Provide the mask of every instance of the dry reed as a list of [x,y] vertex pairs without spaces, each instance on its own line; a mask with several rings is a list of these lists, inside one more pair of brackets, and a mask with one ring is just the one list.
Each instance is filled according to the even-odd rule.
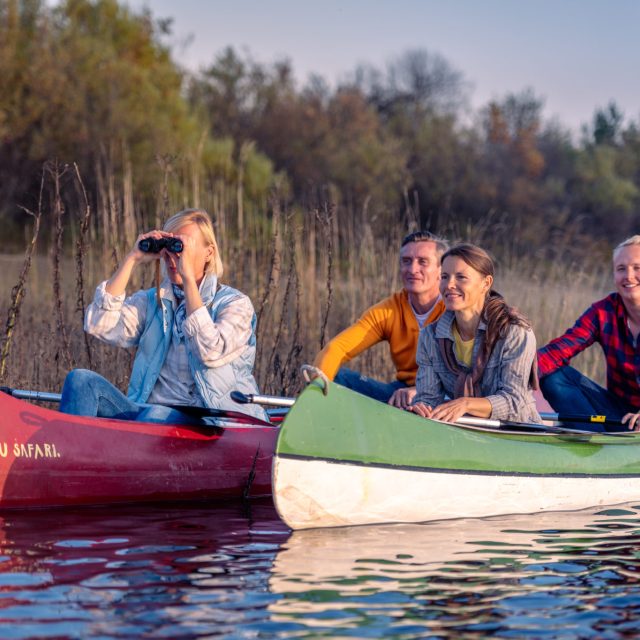
[[14,332],[20,313],[26,292],[26,288],[39,233],[42,214],[42,200],[44,189],[45,172],[42,170],[37,212],[33,212],[23,207],[24,212],[33,217],[34,221],[33,233],[26,249],[24,259],[17,283],[13,287],[11,293],[11,301],[8,311],[0,356],[0,382],[4,382],[7,371],[7,364],[11,351]]
[[[247,293],[257,304],[258,321],[256,374],[262,393],[295,394],[302,385],[298,372],[302,363],[312,361],[324,342],[356,319],[366,308],[399,288],[398,249],[407,225],[400,225],[385,237],[376,236],[370,224],[348,225],[349,231],[337,223],[346,213],[326,204],[303,210],[294,207],[284,211],[277,196],[270,201],[271,216],[244,208],[241,236],[234,234],[227,212],[225,237],[217,228],[225,267],[225,281]],[[28,270],[38,237],[39,215],[29,212],[35,219],[33,238],[21,269],[15,256],[0,256],[0,281],[5,291],[17,280],[10,301],[0,300],[0,312],[7,316],[0,372],[11,386],[52,391],[60,390],[67,368],[89,366],[125,390],[134,352],[110,347],[85,335],[82,326],[86,292],[113,273],[104,260],[110,254],[115,264],[125,247],[113,244],[88,248],[87,236],[104,224],[92,218],[85,189],[76,167],[74,180],[80,214],[66,217],[66,232],[75,234],[75,283],[65,275],[73,272],[72,259],[64,256],[60,230],[53,237],[54,274],[41,255],[33,257],[34,269]],[[517,232],[506,221],[488,217],[485,223],[469,228],[450,228],[447,237],[477,242],[498,257],[497,289],[532,320],[539,345],[561,332],[593,301],[604,295],[610,286],[611,275],[608,263],[594,260],[592,264],[580,264],[572,247],[581,240],[568,232],[564,240],[555,237],[552,247],[521,249]],[[356,358],[350,365],[380,379],[391,379],[394,373],[386,345],[381,344]],[[601,354],[592,348],[577,361],[582,370],[602,383],[604,370]],[[168,212],[182,208],[169,200],[165,173],[161,198]],[[117,223],[122,214],[110,199],[107,215]],[[53,217],[62,225],[62,209],[54,197]],[[54,195],[60,184],[59,168],[52,173]],[[113,240],[118,236],[112,228],[107,236]],[[27,284],[34,295],[24,298]],[[141,287],[146,278],[144,272],[139,278]],[[201,207],[209,205],[201,195]]]

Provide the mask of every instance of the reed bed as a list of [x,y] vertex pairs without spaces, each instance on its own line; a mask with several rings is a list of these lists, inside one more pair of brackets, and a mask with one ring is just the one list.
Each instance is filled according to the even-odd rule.
[[[330,207],[305,211],[282,211],[275,206],[267,229],[249,243],[219,237],[225,265],[224,281],[251,296],[259,318],[256,374],[262,393],[289,395],[301,390],[300,365],[311,361],[324,343],[358,317],[364,309],[400,287],[397,253],[401,238],[409,229],[402,224],[385,238],[376,237],[366,224],[346,235],[338,228],[335,210]],[[23,285],[25,293],[12,335],[3,337],[3,346],[10,339],[3,384],[20,388],[59,391],[68,369],[78,367],[93,368],[125,391],[134,352],[107,346],[83,334],[82,315],[96,285],[110,275],[125,247],[94,245],[71,257],[69,248],[63,249],[59,232],[49,242],[48,252],[35,255]],[[553,251],[522,250],[513,229],[506,229],[494,220],[470,229],[450,229],[450,239],[474,241],[494,253],[498,266],[495,288],[530,318],[540,345],[568,328],[590,303],[606,294],[611,288],[611,272],[606,251],[580,262],[580,254],[570,249],[583,240],[567,237],[565,246],[557,243]],[[0,318],[7,318],[13,302],[11,292],[21,277],[25,261],[22,255],[0,255]],[[360,355],[350,366],[382,379],[391,379],[394,372],[384,343]],[[604,383],[604,362],[600,350],[594,347],[577,358],[576,365],[586,374]],[[139,273],[133,286],[146,287],[152,284],[151,269]],[[72,235],[77,240],[80,232],[75,228]],[[78,279],[78,262],[83,277]]]

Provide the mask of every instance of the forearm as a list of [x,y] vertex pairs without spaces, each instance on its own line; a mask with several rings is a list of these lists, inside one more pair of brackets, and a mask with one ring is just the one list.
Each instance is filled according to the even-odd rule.
[[590,308],[578,319],[573,327],[569,329],[562,335],[552,340],[537,352],[537,362],[541,377],[548,375],[563,366],[568,365],[572,358],[598,340],[599,330],[595,313]]
[[418,370],[416,378],[416,394],[413,399],[413,403],[423,403],[427,406],[434,407],[444,402],[445,390],[441,379],[436,372],[434,366],[434,358],[435,354],[431,340],[426,333],[420,337],[417,348],[416,359],[418,366]]
[[125,258],[122,264],[106,283],[105,290],[107,293],[113,296],[120,296],[126,292],[126,287],[130,279],[132,272],[138,262],[130,252]]
[[254,310],[248,298],[239,298],[218,314],[215,323],[210,314],[209,310],[201,306],[188,316],[184,323],[183,328],[188,341],[188,347],[196,358],[208,367],[218,367],[231,361],[243,353],[249,344],[253,331]]
[[187,316],[191,315],[196,310],[203,306],[203,302],[199,290],[197,283],[194,279],[184,280],[183,278],[183,289],[185,296],[185,301]]
[[444,394],[440,385],[435,385],[430,387],[420,386],[420,379],[418,378],[416,382],[416,394],[413,399],[413,404],[419,403],[419,402],[429,406],[434,407],[444,402]]
[[110,344],[123,347],[136,346],[145,324],[147,302],[146,293],[140,291],[125,300],[123,293],[115,297],[106,291],[107,282],[103,282],[98,286],[93,300],[87,308],[84,320],[84,331]]
[[330,379],[334,378],[342,363],[347,362],[368,348],[381,341],[382,337],[374,328],[359,321],[336,336],[319,352],[314,361],[314,366],[322,370]]
[[465,413],[476,417],[489,418],[492,412],[492,406],[490,401],[484,397],[475,397],[473,398],[465,398],[466,402],[466,409]]
[[498,419],[511,419],[522,414],[525,407],[531,404],[532,399],[529,388],[529,382],[536,355],[536,345],[534,333],[529,330],[525,331],[518,327],[512,327],[504,341],[500,357],[499,367],[491,370],[496,372],[496,377],[490,385],[486,396],[492,407],[490,417]]

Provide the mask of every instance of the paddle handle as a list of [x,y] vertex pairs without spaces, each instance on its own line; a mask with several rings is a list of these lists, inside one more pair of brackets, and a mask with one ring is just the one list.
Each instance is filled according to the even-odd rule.
[[471,426],[477,426],[493,428],[497,429],[503,426],[500,420],[486,418],[482,418],[470,416],[462,416],[456,420],[456,423]]
[[52,402],[60,403],[62,394],[42,391],[23,390],[0,386],[0,391],[16,398],[30,400]]
[[541,418],[544,420],[563,422],[569,422],[588,423],[608,425],[618,425],[623,424],[621,420],[609,418],[603,415],[588,415],[553,413],[540,413]]
[[237,390],[231,392],[230,397],[236,402],[240,404],[259,404],[268,406],[285,407],[291,407],[295,402],[295,398],[284,397],[253,394],[245,394]]
[[556,428],[541,424],[531,423],[527,423],[512,421],[477,417],[465,415],[457,419],[455,423],[471,426],[478,426],[498,429],[511,427],[535,431],[556,433]]

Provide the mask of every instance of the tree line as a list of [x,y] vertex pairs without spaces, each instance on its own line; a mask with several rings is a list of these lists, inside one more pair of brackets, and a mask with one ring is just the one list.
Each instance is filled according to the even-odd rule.
[[[105,246],[132,242],[139,229],[157,226],[166,215],[184,206],[201,206],[213,212],[224,237],[244,241],[268,237],[274,197],[293,215],[331,205],[336,224],[336,246],[369,233],[378,238],[388,237],[389,228],[406,230],[418,226],[446,233],[489,220],[518,230],[516,242],[542,250],[569,229],[608,246],[633,232],[640,206],[640,122],[625,118],[613,100],[605,107],[594,105],[593,121],[585,125],[577,141],[561,123],[543,121],[543,101],[532,89],[506,96],[469,115],[469,86],[462,73],[441,56],[426,50],[407,50],[381,69],[362,64],[333,89],[318,75],[299,88],[289,60],[266,65],[228,46],[198,72],[187,72],[176,63],[166,42],[172,21],[154,16],[149,9],[137,12],[117,0],[66,0],[53,8],[41,0],[0,0],[0,219],[6,230],[5,243],[23,246],[25,218],[21,207],[33,208],[40,195],[41,169],[45,161],[78,168],[92,215],[90,237]],[[66,210],[84,212],[75,178],[77,201],[67,195]],[[43,220],[43,233],[53,235],[52,223]]]

